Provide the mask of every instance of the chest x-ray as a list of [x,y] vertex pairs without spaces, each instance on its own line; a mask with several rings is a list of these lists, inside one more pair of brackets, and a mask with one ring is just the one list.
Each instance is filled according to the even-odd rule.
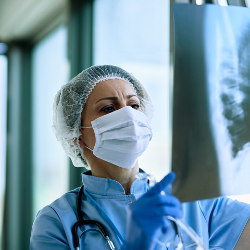
[[250,9],[236,6],[224,7],[216,5],[205,5],[201,6],[185,4],[175,4],[174,9],[174,37],[175,54],[174,87],[173,130],[172,169],[177,173],[177,179],[172,191],[183,201],[202,199],[225,195],[250,193]]

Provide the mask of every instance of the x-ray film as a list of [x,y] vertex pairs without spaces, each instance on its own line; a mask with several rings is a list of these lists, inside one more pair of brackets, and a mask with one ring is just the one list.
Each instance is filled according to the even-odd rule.
[[242,7],[231,6],[227,7],[212,5],[175,4],[173,8],[174,12],[174,49],[175,53],[174,74],[173,127],[172,162],[172,169],[176,172],[177,176],[172,192],[183,201],[188,201],[226,195],[232,195],[250,193],[250,9]]

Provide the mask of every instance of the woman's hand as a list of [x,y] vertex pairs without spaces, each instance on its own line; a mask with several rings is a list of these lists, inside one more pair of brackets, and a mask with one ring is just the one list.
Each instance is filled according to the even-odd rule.
[[175,179],[175,174],[171,172],[145,194],[136,201],[130,205],[129,210],[126,243],[123,249],[154,249],[154,239],[160,231],[167,234],[169,226],[171,225],[166,216],[171,216],[175,218],[182,218],[182,213],[181,204],[179,200],[175,197],[165,192]]

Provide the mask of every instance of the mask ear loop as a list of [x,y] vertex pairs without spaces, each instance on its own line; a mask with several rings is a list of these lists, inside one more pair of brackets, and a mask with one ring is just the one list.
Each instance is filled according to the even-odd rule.
[[93,149],[89,148],[86,144],[85,147],[86,148],[91,151],[93,152]]
[[[82,126],[81,129],[88,128],[94,128],[91,126]],[[89,148],[85,143],[85,148],[86,148],[91,151],[93,152],[93,149]]]

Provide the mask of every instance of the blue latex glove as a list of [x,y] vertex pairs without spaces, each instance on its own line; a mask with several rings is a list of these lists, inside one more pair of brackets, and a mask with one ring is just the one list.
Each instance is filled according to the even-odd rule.
[[175,218],[182,218],[182,210],[180,201],[175,197],[168,193],[167,192],[169,185],[171,185],[175,178],[175,174],[172,172],[166,176],[158,183],[136,201],[131,204],[129,208],[129,212],[128,221],[126,242],[122,249],[154,249],[156,243],[155,243],[154,239],[160,231],[167,234],[168,229],[171,225],[167,218],[164,216],[171,216]]

